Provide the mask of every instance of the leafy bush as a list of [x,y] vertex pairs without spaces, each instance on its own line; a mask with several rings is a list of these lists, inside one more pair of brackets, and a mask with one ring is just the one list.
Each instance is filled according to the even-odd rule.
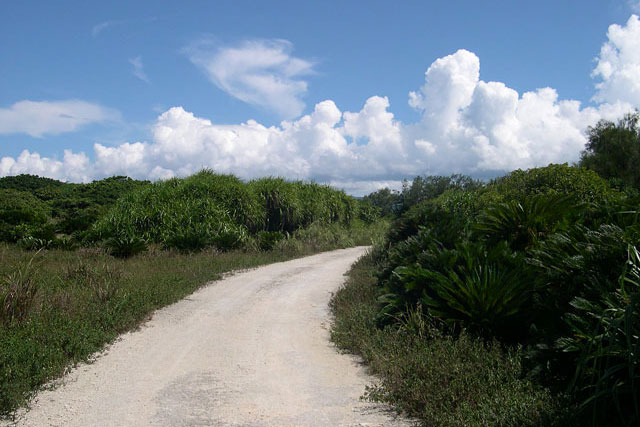
[[375,317],[380,328],[399,327],[405,317],[420,312],[424,318],[433,318],[447,326],[442,330],[454,338],[466,333],[488,340],[496,338],[504,345],[518,344],[523,346],[523,368],[532,380],[558,390],[570,390],[569,398],[581,403],[579,410],[573,409],[571,416],[583,423],[597,424],[615,417],[632,420],[637,419],[637,366],[636,329],[627,325],[640,324],[631,284],[620,285],[632,270],[625,266],[628,248],[640,245],[639,199],[633,192],[613,190],[608,183],[592,171],[560,164],[513,173],[486,185],[469,190],[450,189],[436,198],[415,205],[394,222],[388,234],[386,253],[378,250],[378,291],[381,295]]
[[268,177],[252,181],[248,184],[261,198],[266,213],[265,224],[265,231],[271,231],[292,232],[316,222],[341,222],[348,225],[355,218],[357,210],[356,200],[330,187],[312,183],[294,182],[288,182],[281,178]]
[[414,309],[419,305],[423,306],[428,314],[439,319],[456,330],[464,328],[489,337],[498,336],[512,339],[525,331],[530,315],[528,304],[532,295],[532,276],[523,256],[512,252],[504,242],[488,249],[480,244],[464,243],[453,249],[446,249],[433,240],[416,258],[416,262],[396,267],[382,289],[384,306],[379,315],[384,324],[384,316],[395,316],[407,309]]
[[[121,198],[111,211],[104,216],[96,223],[92,232],[93,238],[98,240],[124,236],[130,239],[134,237],[150,242],[162,244],[166,247],[189,251],[216,245],[225,250],[235,247],[242,242],[246,235],[244,224],[260,224],[259,208],[257,200],[250,192],[242,187],[242,183],[234,177],[214,174],[205,171],[184,180],[175,179],[146,186]],[[234,217],[238,219],[236,224]]]
[[67,235],[85,233],[90,227],[118,198],[134,189],[148,185],[147,181],[136,181],[126,177],[112,177],[86,184],[72,184],[30,175],[20,175],[0,178],[0,240],[14,242],[29,236],[40,239],[56,241],[56,235],[63,233]]
[[378,190],[363,197],[363,201],[370,204],[379,210],[380,214],[383,216],[389,216],[398,213],[402,210],[402,197],[400,193],[387,188],[383,188]]
[[416,176],[410,184],[405,179],[401,194],[401,211],[405,211],[422,201],[435,199],[444,193],[453,190],[470,191],[482,187],[481,182],[473,179],[465,175],[454,174],[450,176]]
[[262,231],[291,233],[315,221],[348,223],[355,215],[357,207],[354,199],[329,187],[299,182],[290,182],[277,178],[266,178],[246,184],[231,175],[218,175],[206,170],[185,179],[173,179],[146,186],[121,198],[111,210],[97,221],[87,237],[95,241],[105,240],[117,236],[136,236],[151,243],[159,243],[165,247],[188,251],[200,250],[212,246],[224,251],[244,246],[248,240],[249,234]]
[[272,250],[277,242],[285,238],[284,234],[280,232],[276,232],[260,231],[257,236],[259,249],[265,251]]
[[30,234],[26,230],[33,230],[46,224],[50,211],[48,206],[29,193],[12,189],[0,189],[0,239],[6,241],[14,242]]
[[480,334],[489,336],[512,337],[521,335],[527,306],[531,296],[531,275],[525,265],[523,258],[511,253],[505,245],[499,245],[487,251],[482,245],[466,244],[452,250],[446,250],[436,255],[439,260],[446,260],[444,266],[433,266],[434,270],[417,265],[397,268],[394,273],[406,289],[422,289],[420,303],[427,309],[429,314],[450,325],[458,325]]
[[358,218],[366,223],[370,224],[376,221],[380,216],[380,210],[371,203],[367,201],[360,200],[358,207]]
[[497,342],[478,339],[465,332],[453,337],[444,332],[440,323],[416,307],[398,315],[396,324],[381,329],[376,327],[378,289],[375,284],[375,257],[369,255],[362,258],[352,267],[345,285],[335,294],[330,303],[335,319],[331,331],[332,340],[341,348],[362,356],[369,367],[381,380],[369,387],[366,395],[368,399],[393,404],[397,410],[418,418],[421,425],[447,426],[473,425],[572,425],[563,407],[566,403],[563,399],[524,377],[523,351],[518,347],[506,348]]
[[434,239],[446,247],[454,247],[456,243],[464,239],[467,233],[466,229],[469,223],[469,217],[458,214],[444,207],[437,201],[425,201],[413,207],[402,216],[394,221],[389,229],[388,238],[388,244],[393,245],[398,244],[419,233],[421,229],[429,229]]
[[30,192],[47,187],[56,187],[64,185],[64,183],[60,181],[48,178],[27,174],[22,174],[15,176],[8,176],[0,178],[0,189],[14,189],[14,190]]
[[572,167],[565,164],[551,164],[545,167],[534,168],[526,170],[516,170],[501,178],[497,179],[488,186],[503,197],[504,201],[516,200],[521,201],[528,197],[540,194],[559,195],[571,195],[577,202],[594,202],[599,203],[611,198],[619,197],[619,193],[611,189],[607,181],[603,179],[595,172],[584,168]]
[[247,233],[245,227],[223,222],[213,238],[213,243],[216,248],[223,251],[226,251],[242,247],[247,239]]

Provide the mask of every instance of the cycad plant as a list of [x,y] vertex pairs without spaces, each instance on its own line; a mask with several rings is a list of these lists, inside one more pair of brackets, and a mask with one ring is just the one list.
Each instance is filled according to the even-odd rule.
[[110,238],[105,242],[105,246],[111,255],[118,258],[129,258],[139,253],[146,251],[147,247],[146,242],[138,236],[123,233],[123,234]]
[[568,219],[578,211],[578,207],[570,195],[535,195],[520,201],[511,201],[490,206],[481,213],[472,228],[474,237],[483,238],[490,244],[506,240],[514,250],[524,250],[532,247],[540,240],[568,224]]
[[559,339],[556,345],[561,351],[574,354],[577,362],[575,372],[569,390],[578,396],[581,402],[581,408],[594,425],[638,425],[640,421],[640,255],[636,247],[629,245],[629,255],[626,270],[619,279],[618,288],[596,299],[575,298],[571,303],[573,310],[565,316],[565,320],[570,329],[570,335]]
[[511,252],[505,242],[489,248],[481,244],[464,243],[453,249],[437,249],[432,247],[428,256],[432,260],[423,264],[417,263],[396,268],[394,272],[397,289],[399,284],[403,285],[402,294],[387,294],[383,298],[387,305],[392,304],[397,310],[402,303],[408,306],[422,305],[430,315],[441,320],[453,328],[462,327],[487,337],[498,336],[509,339],[517,336],[526,326],[526,320],[530,314],[527,305],[533,292],[531,276],[522,256]]

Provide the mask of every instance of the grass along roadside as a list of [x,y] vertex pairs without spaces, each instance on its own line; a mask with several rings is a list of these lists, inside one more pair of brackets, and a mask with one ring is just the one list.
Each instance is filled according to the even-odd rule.
[[334,296],[330,304],[334,319],[331,333],[332,339],[341,349],[361,356],[371,372],[379,378],[379,382],[368,388],[364,398],[391,404],[398,410],[416,418],[421,424],[433,426],[494,425],[569,425],[563,400],[522,377],[522,356],[519,348],[505,348],[496,342],[485,342],[463,333],[454,338],[441,333],[438,325],[430,322],[420,313],[409,313],[396,324],[380,329],[376,327],[378,290],[376,286],[376,270],[372,255],[365,255],[351,269],[346,283]]
[[82,361],[124,332],[135,328],[155,310],[179,300],[209,281],[219,278],[222,273],[287,260],[328,250],[366,244],[380,238],[387,226],[383,222],[370,225],[356,224],[348,229],[336,224],[325,226],[316,224],[276,243],[272,251],[252,250],[218,252],[211,249],[196,253],[154,250],[128,259],[117,259],[96,248],[73,251],[50,250],[36,253],[24,251],[15,245],[0,244],[0,416],[9,418],[15,409],[26,404],[29,398],[39,387],[63,373],[70,365]]

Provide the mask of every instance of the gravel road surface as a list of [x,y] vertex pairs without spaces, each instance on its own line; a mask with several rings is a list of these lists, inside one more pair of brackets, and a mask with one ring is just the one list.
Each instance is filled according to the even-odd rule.
[[40,392],[33,401],[31,411],[21,411],[17,425],[32,426],[379,426],[410,425],[378,405],[360,401],[366,385],[372,382],[354,357],[338,353],[329,340],[329,315],[327,304],[331,295],[344,281],[344,272],[366,249],[361,247],[330,252],[243,272],[207,285],[182,301],[157,312],[137,331],[123,335],[91,364],[83,364],[61,379],[55,389]]

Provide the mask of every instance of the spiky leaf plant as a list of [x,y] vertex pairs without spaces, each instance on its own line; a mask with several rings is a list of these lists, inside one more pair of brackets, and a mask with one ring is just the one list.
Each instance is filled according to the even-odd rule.
[[565,320],[570,329],[570,335],[557,340],[557,348],[564,352],[574,354],[577,362],[574,375],[569,388],[574,393],[581,399],[581,408],[594,425],[638,425],[640,421],[640,254],[635,246],[629,246],[629,253],[626,271],[621,276],[618,283],[619,287],[597,299],[575,298],[571,303],[573,310],[565,316]]
[[429,314],[453,326],[460,326],[486,336],[513,337],[516,332],[522,332],[523,320],[529,315],[526,305],[532,295],[531,277],[522,257],[512,254],[505,245],[499,245],[489,250],[480,245],[467,244],[460,246],[454,250],[446,250],[441,258],[446,261],[432,269],[424,268],[419,264],[398,268],[394,273],[405,286],[406,291],[420,290],[421,295],[419,301],[428,310]]
[[489,207],[480,214],[476,222],[472,227],[474,237],[484,239],[490,244],[501,241],[507,241],[514,250],[523,250],[532,247],[540,240],[566,225],[569,218],[577,212],[578,208],[571,195],[536,195],[520,201],[512,201],[494,205]]

